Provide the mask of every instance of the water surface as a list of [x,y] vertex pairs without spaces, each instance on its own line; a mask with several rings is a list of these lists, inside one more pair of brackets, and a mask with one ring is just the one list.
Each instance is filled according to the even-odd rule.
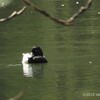
[[[100,74],[99,70],[100,70],[100,31],[100,14],[97,13],[100,12],[100,1],[95,0],[92,5],[90,9],[83,14],[78,18],[76,20],[72,26],[63,26],[56,23],[52,21],[40,14],[34,11],[30,8],[27,9],[25,13],[7,22],[0,24],[0,100],[7,100],[16,95],[21,91],[25,92],[21,100],[76,100],[74,99],[81,100],[99,100],[100,96],[95,95],[100,93],[100,77],[99,79]],[[79,4],[76,4],[76,0],[33,0],[33,2],[50,13],[58,18],[62,18],[67,19],[78,10],[80,6],[84,4],[86,0],[82,1],[78,0]],[[48,64],[43,64],[25,65],[24,68],[21,63],[22,57],[22,52],[30,52],[33,45],[39,45],[43,50],[45,55],[48,60]],[[14,10],[19,10],[23,5],[22,1],[15,1],[8,6],[0,9],[0,14],[1,18],[7,16]],[[87,96],[87,93],[94,93],[95,96]],[[61,5],[64,4],[64,6]]]

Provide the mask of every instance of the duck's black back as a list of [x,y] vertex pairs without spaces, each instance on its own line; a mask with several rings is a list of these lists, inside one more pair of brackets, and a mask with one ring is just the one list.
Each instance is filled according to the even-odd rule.
[[35,56],[37,57],[33,57],[29,58],[28,62],[31,63],[47,63],[47,61],[45,57],[41,56]]

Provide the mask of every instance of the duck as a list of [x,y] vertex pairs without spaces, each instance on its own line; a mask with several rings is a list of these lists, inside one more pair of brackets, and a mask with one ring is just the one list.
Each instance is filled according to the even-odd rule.
[[43,53],[42,49],[38,46],[33,46],[33,47],[30,53],[23,53],[22,63],[30,63],[28,64],[37,63],[47,63],[47,60],[43,54]]

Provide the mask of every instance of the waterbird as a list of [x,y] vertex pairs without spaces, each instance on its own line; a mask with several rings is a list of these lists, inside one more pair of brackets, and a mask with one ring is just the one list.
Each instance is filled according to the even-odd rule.
[[47,63],[47,60],[43,54],[43,53],[42,49],[38,46],[33,46],[33,47],[30,53],[23,53],[22,63],[30,63],[28,64],[35,63]]

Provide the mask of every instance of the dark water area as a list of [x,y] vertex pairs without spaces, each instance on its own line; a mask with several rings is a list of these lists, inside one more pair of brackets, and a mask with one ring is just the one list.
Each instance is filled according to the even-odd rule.
[[[19,94],[23,91],[23,96],[19,100],[76,100],[74,99],[81,100],[99,100],[100,96],[100,71],[99,73],[100,67],[100,10],[100,0],[94,0],[90,8],[76,19],[74,23],[70,26],[63,26],[56,23],[45,17],[37,12],[36,12],[29,7],[27,9],[23,14],[8,21],[0,24],[0,100],[7,100]],[[52,15],[58,18],[67,19],[78,10],[81,6],[85,4],[87,0],[82,1],[80,0],[31,0],[41,8],[46,10]],[[40,46],[43,50],[44,54],[48,60],[48,64],[34,64],[32,65],[26,64],[23,66],[21,62],[22,58],[22,53],[30,52],[34,45]],[[0,9],[0,14],[1,18],[5,17],[15,10],[19,10],[24,4],[21,0],[13,1],[13,2],[7,6]],[[75,2],[79,2],[78,4]]]

